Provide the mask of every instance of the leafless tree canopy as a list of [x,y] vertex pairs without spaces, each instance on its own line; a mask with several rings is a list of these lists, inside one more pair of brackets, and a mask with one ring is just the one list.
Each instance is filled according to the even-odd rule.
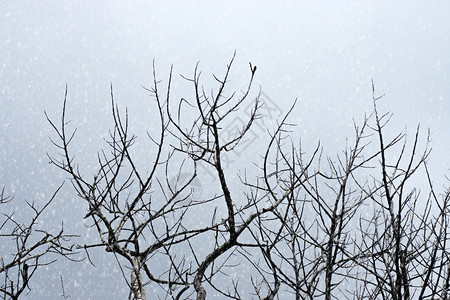
[[[84,175],[72,150],[76,129],[71,126],[66,116],[70,105],[67,87],[60,121],[46,117],[56,133],[52,140],[59,153],[48,157],[53,165],[69,174],[74,190],[87,209],[85,217],[98,234],[96,242],[81,241],[76,248],[91,259],[90,253],[97,248],[105,250],[119,266],[132,298],[203,299],[216,297],[235,299],[425,299],[447,299],[450,274],[448,251],[449,191],[439,194],[434,186],[426,164],[430,154],[429,137],[418,128],[412,137],[401,132],[393,137],[385,133],[392,114],[378,112],[377,104],[380,100],[373,85],[373,111],[360,122],[354,121],[354,135],[336,156],[326,156],[320,143],[311,154],[304,151],[300,142],[292,139],[289,134],[296,127],[289,123],[295,103],[275,127],[267,130],[268,139],[263,156],[247,162],[240,172],[225,168],[226,155],[235,152],[260,117],[262,102],[259,96],[253,97],[251,87],[257,69],[250,64],[248,80],[238,92],[229,91],[230,73],[234,56],[221,76],[214,76],[217,85],[211,89],[203,87],[198,64],[191,77],[182,77],[192,85],[192,94],[180,100],[172,100],[172,69],[165,85],[157,80],[155,67],[152,86],[145,89],[151,94],[160,125],[147,133],[153,147],[152,164],[143,168],[133,149],[137,138],[130,130],[128,112],[120,112],[111,88],[111,112],[113,125],[103,150],[98,151],[96,172],[88,176]],[[11,215],[4,215],[1,238],[14,238],[17,249],[7,262],[2,256],[0,272],[5,278],[0,290],[6,297],[17,298],[27,286],[35,270],[44,263],[40,259],[52,252],[64,255],[75,250],[62,245],[66,237],[62,230],[52,235],[49,230],[36,230],[36,220],[53,198],[41,208],[28,204],[35,216],[28,225],[15,223]],[[241,128],[232,136],[225,134],[225,128],[241,110],[250,105],[251,111]],[[196,182],[200,176],[200,169],[209,171],[217,181],[210,185],[211,193],[196,194]],[[259,174],[247,177],[245,169],[256,163]],[[418,178],[426,189],[421,191],[412,182]],[[31,244],[27,240],[40,235],[41,239]],[[2,205],[10,199],[2,194]],[[159,295],[148,295],[149,287]]]
[[53,201],[57,193],[63,185],[61,185],[51,198],[41,206],[35,203],[26,202],[27,208],[28,220],[22,223],[15,218],[15,212],[8,213],[4,208],[16,201],[12,197],[5,194],[4,188],[0,195],[0,207],[2,211],[0,222],[0,240],[3,246],[7,245],[8,252],[1,253],[0,260],[0,273],[2,281],[0,287],[0,294],[3,299],[16,299],[30,288],[29,283],[31,279],[40,267],[52,264],[59,255],[68,258],[74,253],[72,247],[69,243],[73,236],[65,233],[62,225],[58,228],[49,229],[39,226],[38,221],[42,214]]

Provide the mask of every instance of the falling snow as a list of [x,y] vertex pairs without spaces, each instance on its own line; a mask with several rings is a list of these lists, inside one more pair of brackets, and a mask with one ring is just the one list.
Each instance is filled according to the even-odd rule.
[[[54,133],[45,118],[44,111],[54,119],[59,119],[66,83],[68,87],[68,114],[73,128],[79,128],[75,141],[74,153],[79,160],[84,174],[91,174],[96,162],[96,153],[105,145],[104,140],[111,126],[110,105],[110,83],[120,108],[128,107],[131,125],[138,137],[144,137],[155,128],[151,111],[152,100],[142,86],[149,86],[152,79],[152,65],[154,59],[158,78],[166,81],[170,67],[174,65],[174,99],[191,97],[192,89],[179,75],[191,76],[198,60],[206,84],[212,83],[211,73],[221,74],[235,51],[237,55],[231,84],[240,87],[240,80],[248,75],[248,61],[258,67],[255,85],[255,93],[258,87],[284,111],[288,110],[294,100],[298,100],[290,121],[297,125],[292,134],[293,141],[301,139],[305,151],[311,151],[320,139],[323,147],[334,153],[345,147],[346,137],[352,136],[353,119],[359,121],[372,109],[371,79],[375,80],[376,94],[385,95],[379,106],[394,113],[390,129],[395,133],[407,127],[412,133],[419,121],[424,130],[431,129],[433,153],[429,165],[438,186],[445,184],[444,175],[449,175],[450,81],[450,5],[447,1],[427,3],[416,1],[392,3],[385,1],[354,1],[341,5],[329,2],[323,4],[307,1],[282,3],[236,2],[221,4],[206,1],[136,2],[131,3],[96,1],[86,2],[48,1],[3,1],[0,5],[0,187],[5,187],[5,192],[14,196],[15,218],[26,219],[25,200],[42,204],[51,197],[61,183],[67,181],[56,200],[40,221],[39,226],[59,226],[63,221],[66,232],[79,234],[83,240],[95,240],[95,233],[87,228],[83,220],[87,208],[77,198],[64,174],[48,163],[47,153],[56,153],[50,140]],[[81,264],[63,260],[41,270],[31,283],[32,292],[22,299],[55,299],[61,296],[60,274],[63,278],[66,292],[74,299],[125,299],[129,293],[117,264],[102,251],[93,252],[94,268],[86,259]],[[250,161],[263,142],[266,131],[259,130],[240,158]],[[263,124],[271,131],[276,124],[276,116]],[[0,246],[0,255],[7,251],[5,244]],[[140,149],[144,155],[152,150]]]

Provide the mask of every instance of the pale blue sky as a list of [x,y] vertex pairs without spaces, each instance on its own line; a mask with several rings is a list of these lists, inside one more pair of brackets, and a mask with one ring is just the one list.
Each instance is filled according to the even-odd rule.
[[[371,79],[375,81],[377,93],[386,95],[379,109],[393,111],[392,133],[408,128],[411,133],[419,121],[424,130],[431,128],[434,152],[430,161],[437,182],[442,185],[449,169],[450,55],[450,1],[321,1],[272,2],[268,1],[232,1],[225,3],[217,1],[173,1],[169,3],[153,1],[1,1],[0,9],[0,184],[17,197],[32,200],[47,199],[65,177],[49,165],[45,153],[52,150],[48,138],[52,133],[43,111],[57,118],[62,103],[65,84],[69,85],[70,114],[80,133],[78,151],[92,158],[102,144],[97,142],[109,126],[109,84],[113,84],[117,101],[123,106],[128,106],[131,115],[136,117],[135,130],[144,130],[139,125],[152,127],[146,118],[150,110],[148,95],[140,86],[148,86],[152,77],[152,62],[154,58],[160,79],[165,80],[172,63],[175,71],[174,97],[186,97],[192,90],[177,74],[191,75],[198,60],[206,83],[211,83],[211,73],[221,74],[236,49],[237,55],[233,71],[233,85],[240,89],[248,74],[248,61],[258,67],[254,92],[259,87],[285,111],[297,97],[299,101],[290,120],[299,125],[292,136],[312,145],[320,138],[331,153],[345,146],[345,137],[352,135],[352,117],[359,121],[371,108]],[[50,295],[60,295],[59,284],[41,283]],[[68,278],[68,283],[74,294],[81,288]],[[60,203],[62,211],[69,213],[69,208]],[[85,297],[96,297],[93,292]]]

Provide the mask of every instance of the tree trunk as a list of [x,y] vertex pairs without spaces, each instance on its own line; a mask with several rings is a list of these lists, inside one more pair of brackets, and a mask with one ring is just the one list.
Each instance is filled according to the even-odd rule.
[[133,258],[132,266],[131,281],[131,288],[133,293],[136,300],[146,300],[146,294],[143,283],[142,277],[140,273],[140,271],[139,262],[137,258]]

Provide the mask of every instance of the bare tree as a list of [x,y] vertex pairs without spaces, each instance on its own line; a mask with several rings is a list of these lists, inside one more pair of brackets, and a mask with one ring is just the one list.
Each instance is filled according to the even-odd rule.
[[[226,141],[222,141],[221,125],[237,110],[248,97],[256,67],[250,66],[250,80],[246,89],[241,96],[224,96],[233,57],[222,80],[215,76],[219,85],[217,93],[210,98],[199,85],[199,74],[196,67],[193,79],[186,79],[193,83],[195,94],[193,104],[183,98],[179,103],[175,117],[171,111],[170,93],[172,77],[171,70],[165,97],[160,91],[155,72],[153,86],[147,89],[156,101],[160,124],[158,138],[149,137],[154,142],[156,155],[149,171],[140,172],[131,150],[136,137],[129,132],[128,113],[122,118],[115,103],[111,87],[112,114],[114,126],[107,141],[109,152],[102,150],[98,156],[98,168],[91,181],[82,175],[74,158],[70,153],[70,146],[76,130],[68,131],[66,118],[67,88],[65,97],[60,125],[47,118],[59,138],[53,144],[61,151],[59,156],[49,157],[52,163],[69,174],[78,196],[87,203],[88,211],[85,217],[91,219],[92,225],[98,231],[98,242],[80,246],[89,256],[89,249],[100,247],[113,254],[121,267],[125,278],[135,299],[146,299],[145,286],[148,280],[161,286],[174,298],[178,298],[193,285],[198,299],[204,299],[206,294],[203,284],[206,280],[211,286],[225,295],[232,295],[214,286],[213,276],[224,269],[225,262],[219,267],[214,263],[227,253],[246,246],[237,240],[257,217],[274,209],[284,198],[277,199],[264,208],[258,208],[257,204],[263,200],[250,198],[244,207],[237,207],[230,190],[222,163],[222,153],[232,151],[248,131],[257,117],[258,97],[247,123],[237,135]],[[220,183],[220,192],[210,198],[194,200],[189,189],[197,175],[197,166],[200,162],[213,168]],[[192,211],[199,213],[212,201],[222,201],[226,208],[226,219],[216,219],[217,211],[210,213],[211,223],[205,226],[187,227],[186,216],[192,216]],[[205,258],[198,257],[193,246],[193,240],[200,234],[214,236],[213,249]],[[196,112],[189,126],[181,125],[185,105],[196,107]],[[156,274],[152,270],[152,261],[164,259],[170,266]],[[180,248],[191,249],[192,261],[187,261],[187,253],[175,255]],[[119,257],[124,258],[132,274],[127,275]],[[175,168],[179,171],[171,183],[169,171]],[[184,287],[176,294],[172,294],[177,285]],[[159,198],[155,197],[155,191],[159,191]],[[252,211],[247,217],[243,217],[248,211]],[[188,172],[188,178],[182,178]],[[179,145],[168,144],[174,142]],[[259,246],[255,244],[247,247]]]
[[49,200],[41,207],[36,203],[26,201],[29,216],[29,220],[21,222],[22,217],[15,217],[16,212],[7,213],[7,206],[15,202],[14,198],[6,195],[4,188],[0,195],[0,205],[2,209],[0,224],[0,239],[2,246],[6,248],[0,257],[0,274],[1,278],[0,293],[2,299],[18,299],[26,291],[31,291],[30,280],[38,272],[39,268],[52,264],[60,256],[68,258],[73,254],[72,248],[69,242],[73,236],[64,233],[64,229],[62,225],[56,232],[50,228],[42,228],[39,222],[44,212],[54,200],[62,185],[61,185]]
[[[266,255],[279,281],[295,295],[295,299],[335,298],[382,299],[430,299],[438,297],[446,299],[449,279],[447,246],[448,234],[449,190],[439,197],[435,191],[427,166],[430,151],[428,136],[423,152],[418,151],[420,141],[418,128],[411,146],[407,143],[405,134],[401,133],[388,140],[385,136],[384,131],[391,115],[378,112],[374,86],[373,113],[365,117],[361,126],[355,125],[354,143],[334,159],[330,157],[323,159],[322,149],[319,145],[309,158],[305,155],[300,144],[297,148],[292,141],[277,143],[277,159],[272,176],[292,194],[273,211],[273,217],[262,220],[254,230],[254,237],[261,236],[267,245]],[[410,182],[421,167],[424,187],[429,186],[429,195],[421,199],[419,189]],[[395,162],[388,162],[394,156]]]
[[[248,249],[258,249],[267,254],[265,246],[260,243],[251,243],[245,238],[240,237],[246,234],[251,234],[251,227],[275,209],[290,196],[291,190],[284,190],[278,194],[274,192],[276,188],[269,183],[269,170],[270,154],[284,130],[286,118],[289,112],[272,135],[261,167],[264,174],[262,183],[258,183],[251,188],[259,193],[245,195],[239,192],[239,188],[231,187],[228,180],[231,175],[227,174],[222,163],[225,153],[233,151],[244,137],[258,117],[258,110],[261,104],[258,96],[247,121],[242,127],[240,131],[233,136],[225,138],[224,129],[231,116],[241,107],[248,97],[256,68],[250,64],[251,76],[247,87],[239,96],[234,93],[227,94],[226,87],[229,80],[230,70],[234,56],[222,78],[214,76],[218,84],[217,92],[209,95],[200,87],[200,75],[196,68],[193,77],[188,79],[194,84],[195,94],[193,101],[184,100],[180,102],[175,116],[168,110],[169,119],[175,128],[172,132],[179,142],[180,146],[175,149],[189,156],[193,161],[205,164],[212,168],[218,179],[220,192],[216,198],[223,202],[226,212],[225,218],[221,221],[216,221],[215,217],[217,212],[213,211],[210,216],[212,226],[210,232],[214,237],[211,251],[203,258],[196,257],[198,268],[195,273],[193,283],[198,300],[206,298],[205,282],[221,295],[237,299],[241,297],[236,282],[232,282],[232,288],[223,289],[215,284],[214,275],[220,273],[227,274],[225,265],[232,254],[236,252],[244,256]],[[188,126],[182,124],[184,110],[181,105],[193,106],[196,111]],[[266,292],[268,298],[272,299],[279,289],[278,278],[275,273],[273,286],[267,281]],[[249,182],[243,181],[243,186],[250,186]],[[260,295],[260,288],[255,291]],[[191,253],[195,256],[195,250]]]
[[[66,117],[67,91],[65,96],[60,127],[47,118],[55,130],[59,140],[53,143],[62,151],[59,157],[50,157],[52,163],[69,174],[78,196],[86,202],[88,209],[85,219],[90,219],[98,234],[98,242],[77,246],[85,250],[89,259],[89,249],[100,247],[113,254],[119,265],[135,299],[146,299],[144,272],[148,279],[157,283],[171,285],[187,285],[185,277],[187,270],[182,266],[183,262],[170,261],[174,272],[167,275],[164,280],[153,275],[152,267],[149,263],[158,251],[166,252],[167,256],[172,259],[168,251],[172,246],[187,240],[207,229],[185,229],[182,223],[183,217],[191,206],[189,197],[177,198],[196,176],[194,164],[192,168],[192,175],[186,183],[180,186],[169,188],[171,190],[162,194],[163,199],[154,199],[151,191],[156,186],[163,186],[165,181],[159,181],[155,175],[158,168],[168,169],[173,151],[169,150],[165,153],[165,140],[168,125],[164,115],[164,106],[167,100],[161,100],[155,78],[154,87],[150,91],[154,94],[160,119],[160,128],[159,137],[155,140],[149,135],[156,148],[156,156],[149,172],[140,173],[130,150],[136,137],[128,132],[128,114],[123,120],[115,103],[111,86],[111,99],[114,127],[107,142],[111,151],[101,151],[98,155],[98,168],[91,181],[81,175],[79,168],[70,152],[70,146],[76,130],[68,133]],[[124,258],[131,273],[127,275],[119,257]]]
[[291,191],[288,199],[274,211],[274,219],[278,221],[279,227],[273,227],[273,220],[262,222],[258,229],[263,239],[269,242],[273,265],[277,271],[280,281],[290,289],[297,299],[311,299],[322,297],[328,299],[338,294],[335,290],[343,281],[347,281],[356,264],[351,258],[354,254],[348,250],[356,233],[354,229],[355,220],[369,196],[360,191],[367,185],[365,176],[359,176],[369,165],[372,160],[377,156],[378,152],[367,155],[368,138],[367,134],[369,117],[365,117],[362,126],[354,125],[355,133],[354,144],[344,151],[334,159],[328,156],[324,161],[322,149],[319,144],[309,158],[303,153],[301,145],[297,146],[291,141],[284,143],[278,142],[277,151],[278,160],[272,173],[278,183],[282,184],[284,190]]
[[[160,288],[167,298],[177,299],[195,297],[199,300],[206,299],[207,291],[231,299],[254,297],[261,299],[277,299],[292,293],[296,299],[334,298],[375,299],[447,298],[450,266],[447,249],[449,204],[449,191],[438,197],[426,165],[430,152],[427,138],[424,150],[420,152],[419,127],[411,145],[406,142],[406,134],[401,133],[388,140],[384,132],[391,115],[378,113],[374,87],[373,112],[365,116],[361,124],[354,122],[354,138],[335,156],[325,156],[320,143],[309,156],[290,136],[292,125],[287,121],[295,103],[274,129],[268,129],[268,142],[257,166],[259,174],[251,177],[225,167],[226,156],[238,149],[260,117],[259,112],[263,104],[259,96],[251,97],[251,89],[256,68],[250,64],[249,80],[241,92],[229,92],[233,57],[222,76],[214,76],[217,87],[208,91],[203,86],[197,64],[192,77],[181,76],[193,86],[193,95],[174,102],[171,95],[172,69],[163,92],[154,67],[152,87],[144,88],[152,94],[159,119],[159,128],[147,133],[154,147],[152,164],[143,166],[133,150],[137,136],[130,132],[128,113],[120,113],[111,89],[111,111],[113,127],[106,142],[108,148],[98,153],[96,172],[90,176],[84,175],[71,151],[76,129],[69,126],[66,109],[68,101],[67,86],[59,125],[46,116],[57,136],[53,143],[61,153],[49,157],[52,163],[69,174],[77,194],[86,204],[86,218],[97,232],[97,241],[79,244],[90,260],[90,251],[100,247],[114,256],[130,289],[130,298],[146,299],[147,284]],[[215,180],[208,183],[212,193],[198,195],[195,188],[200,168],[209,172]],[[247,103],[251,103],[252,109],[240,128],[231,135],[225,130]],[[421,174],[430,189],[425,201],[410,179]],[[249,275],[243,282],[236,274],[241,271]]]
[[[424,150],[419,152],[420,131],[418,126],[412,143],[408,148],[406,134],[400,134],[389,140],[385,139],[384,128],[391,118],[390,114],[379,114],[375,103],[382,97],[376,97],[373,83],[375,123],[373,128],[378,139],[380,152],[379,159],[380,176],[373,178],[373,188],[363,190],[371,198],[374,210],[372,216],[361,218],[360,222],[361,242],[358,248],[359,254],[358,264],[365,274],[361,281],[358,298],[405,299],[447,299],[449,277],[448,268],[449,263],[447,242],[449,238],[448,229],[449,197],[450,191],[446,190],[440,197],[435,190],[427,166],[427,161],[431,150],[429,148],[430,134],[428,133]],[[429,187],[428,195],[422,196],[420,190],[410,182],[414,176],[422,178],[423,184]]]

